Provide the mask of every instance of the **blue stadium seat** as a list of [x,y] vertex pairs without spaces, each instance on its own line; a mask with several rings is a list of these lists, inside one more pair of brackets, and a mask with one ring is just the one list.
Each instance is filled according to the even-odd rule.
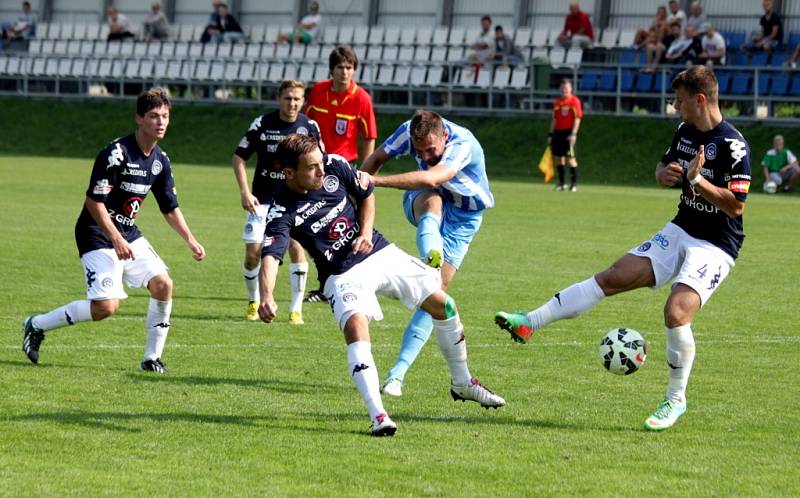
[[727,57],[730,61],[731,65],[738,66],[745,66],[749,64],[749,59],[748,54],[737,50],[733,53],[733,57]]
[[726,42],[726,46],[728,50],[738,50],[743,45],[745,41],[747,36],[745,32],[739,32],[728,31],[724,32],[721,32]]
[[626,49],[619,52],[619,64],[641,64],[641,51],[633,49]]
[[800,95],[800,74],[795,74],[792,80],[790,94],[795,95]]
[[635,82],[635,77],[636,73],[632,70],[627,69],[622,71],[620,87],[622,92],[632,92],[634,88]]
[[770,85],[772,77],[770,73],[760,72],[758,78],[758,87],[757,85],[759,95],[768,95],[770,91]]
[[[635,90],[637,92],[650,92],[653,86],[654,73],[639,73],[636,79]],[[625,80],[625,76],[623,73],[623,83]]]
[[752,53],[750,61],[750,65],[757,66],[767,66],[769,58],[769,53],[761,51],[757,51]]
[[600,91],[610,92],[615,90],[616,86],[616,70],[603,70],[600,74],[599,79],[597,83],[597,89]]
[[770,61],[770,65],[774,67],[779,67],[783,65],[788,59],[790,55],[790,53],[786,51],[778,51],[773,53]]
[[784,96],[788,94],[789,80],[789,75],[782,73],[780,73],[773,76],[772,81],[771,91],[772,95],[780,96]]
[[738,95],[743,95],[751,93],[751,88],[752,78],[749,73],[738,73],[733,76],[730,91],[730,93]]
[[791,32],[789,35],[787,43],[787,48],[789,48],[789,50],[793,50],[796,46],[800,45],[800,32]]
[[671,84],[673,77],[673,73],[667,71],[655,73],[653,83],[653,92],[662,93],[662,89],[666,89],[667,93],[671,93]]
[[715,71],[718,82],[719,88],[719,93],[723,95],[728,94],[730,84],[731,76],[728,71],[720,70]]
[[585,70],[581,72],[579,83],[578,86],[579,90],[586,91],[595,91],[597,88],[600,72],[595,70]]

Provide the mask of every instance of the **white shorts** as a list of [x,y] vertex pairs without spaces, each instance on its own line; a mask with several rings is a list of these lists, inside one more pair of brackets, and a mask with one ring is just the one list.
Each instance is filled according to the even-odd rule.
[[349,317],[356,313],[361,313],[371,320],[382,321],[383,315],[376,294],[393,297],[410,309],[416,308],[435,292],[441,289],[441,279],[438,271],[425,265],[417,258],[411,256],[392,244],[375,253],[343,274],[330,276],[326,281],[323,292],[331,304],[335,320],[343,331]]
[[636,248],[629,250],[630,254],[650,259],[655,276],[656,283],[654,289],[661,287],[674,279],[673,285],[680,283],[687,285],[696,291],[701,299],[701,306],[705,304],[714,292],[725,279],[735,264],[733,258],[718,247],[706,241],[692,237],[675,224],[669,222],[662,230]]
[[268,214],[271,204],[261,204],[256,207],[256,214],[247,213],[246,221],[244,225],[242,239],[248,244],[263,243]]
[[87,299],[92,300],[124,299],[128,297],[122,285],[123,281],[131,288],[145,288],[151,279],[157,275],[166,274],[169,269],[144,237],[140,237],[130,244],[134,254],[134,260],[119,260],[114,249],[98,249],[85,253],[81,258],[87,283]]

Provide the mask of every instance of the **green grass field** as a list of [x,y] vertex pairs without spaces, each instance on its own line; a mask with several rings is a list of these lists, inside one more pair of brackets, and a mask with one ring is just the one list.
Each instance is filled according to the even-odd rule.
[[[800,492],[800,440],[797,387],[800,344],[797,323],[798,244],[800,240],[800,196],[752,194],[745,213],[746,243],[733,273],[693,323],[698,351],[689,392],[689,411],[671,431],[656,434],[643,431],[640,424],[662,398],[667,374],[661,313],[667,290],[642,290],[609,299],[578,319],[554,323],[525,347],[514,343],[491,322],[494,310],[534,308],[560,289],[599,270],[658,230],[675,213],[677,190],[584,185],[577,194],[557,194],[541,183],[493,182],[498,206],[489,213],[451,290],[466,324],[471,368],[481,380],[508,400],[508,406],[494,412],[450,400],[446,367],[433,340],[407,377],[404,397],[384,401],[400,430],[395,438],[371,439],[366,411],[347,374],[344,344],[326,305],[306,305],[304,327],[262,323],[245,323],[240,234],[243,216],[230,169],[176,164],[175,175],[184,213],[209,255],[199,264],[161,218],[154,200],[147,200],[137,223],[169,265],[176,287],[171,332],[163,358],[172,371],[164,377],[137,372],[145,337],[146,292],[134,291],[114,318],[48,333],[39,365],[31,365],[20,350],[22,317],[84,297],[84,283],[72,233],[89,177],[91,160],[0,156],[0,320],[0,496],[166,495],[173,496],[797,496]],[[618,325],[639,329],[650,342],[649,360],[642,370],[629,378],[607,374],[597,356],[597,343],[607,330]],[[372,325],[373,350],[382,378],[394,359],[409,312],[395,301],[384,300],[385,320]],[[379,191],[377,228],[408,252],[414,252],[412,228],[402,219],[399,191]],[[279,275],[279,305],[287,306],[289,279]]]

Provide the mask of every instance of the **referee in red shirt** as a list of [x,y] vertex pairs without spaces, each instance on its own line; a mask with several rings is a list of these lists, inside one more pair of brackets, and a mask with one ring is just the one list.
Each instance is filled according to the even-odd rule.
[[[373,152],[377,133],[377,127],[371,98],[365,90],[357,85],[353,79],[358,66],[357,56],[351,48],[341,46],[334,49],[329,56],[329,67],[333,79],[317,82],[312,88],[306,104],[305,114],[319,124],[322,139],[325,145],[326,152],[341,155],[352,164],[360,158],[363,160]],[[359,134],[361,138],[361,147],[359,152],[358,141]]]
[[565,191],[565,165],[570,165],[571,180],[570,191],[576,193],[578,178],[578,165],[574,149],[583,114],[582,104],[579,98],[572,93],[573,89],[571,80],[565,78],[560,85],[561,96],[554,101],[553,114],[548,141],[551,147],[554,162],[557,166],[558,178],[557,191]]

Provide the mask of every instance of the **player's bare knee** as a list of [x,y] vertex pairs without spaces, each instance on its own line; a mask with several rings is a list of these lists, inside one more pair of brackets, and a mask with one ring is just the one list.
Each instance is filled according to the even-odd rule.
[[116,313],[119,307],[119,299],[109,299],[105,300],[91,301],[90,310],[93,321],[100,321]]
[[434,320],[444,320],[451,317],[448,314],[448,301],[451,310],[455,311],[455,304],[451,297],[441,290],[434,293],[423,302],[420,307],[425,311],[431,315]]
[[172,296],[173,286],[173,281],[168,275],[162,274],[152,278],[148,283],[147,287],[152,297],[159,300],[170,300]]

